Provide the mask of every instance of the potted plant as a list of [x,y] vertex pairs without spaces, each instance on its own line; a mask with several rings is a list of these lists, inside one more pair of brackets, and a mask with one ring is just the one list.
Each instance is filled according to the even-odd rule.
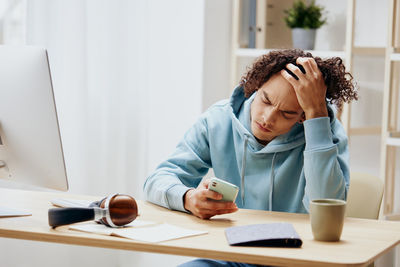
[[313,0],[307,4],[304,0],[296,0],[290,9],[284,11],[286,15],[284,19],[288,27],[292,29],[292,36],[293,44],[294,48],[298,48],[306,50],[310,50],[314,49],[315,39],[316,30],[326,23],[326,18],[323,13],[324,11],[324,7],[315,4],[315,0]]

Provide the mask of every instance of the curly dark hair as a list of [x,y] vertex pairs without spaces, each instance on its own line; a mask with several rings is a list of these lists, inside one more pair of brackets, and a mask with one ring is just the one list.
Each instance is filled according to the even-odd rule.
[[311,53],[298,49],[287,49],[283,50],[274,50],[256,59],[252,66],[248,71],[241,79],[240,84],[244,89],[245,96],[248,97],[257,90],[275,74],[286,68],[287,63],[291,63],[297,66],[296,61],[297,57],[310,57],[314,58],[323,76],[327,89],[326,98],[329,103],[334,104],[340,108],[344,102],[350,102],[358,99],[357,86],[353,81],[353,76],[348,72],[346,72],[345,67],[341,58],[337,57],[322,59],[319,57],[314,57]]

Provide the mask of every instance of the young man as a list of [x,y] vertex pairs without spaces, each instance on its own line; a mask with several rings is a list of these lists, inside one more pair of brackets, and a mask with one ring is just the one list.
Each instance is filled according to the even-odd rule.
[[[230,99],[218,102],[207,110],[185,135],[173,154],[156,169],[145,182],[144,191],[149,201],[171,209],[189,212],[202,219],[208,219],[215,215],[234,212],[242,208],[303,213],[308,212],[310,199],[329,198],[346,199],[349,182],[348,152],[347,137],[330,104],[341,104],[357,98],[357,93],[352,82],[352,76],[347,73],[340,57],[323,60],[297,49],[273,51],[259,58],[243,78]],[[217,202],[223,196],[208,189],[208,180],[202,180],[209,168],[213,168],[215,176],[238,186],[240,190],[236,203]],[[239,264],[204,260],[197,260],[193,266],[231,266]]]

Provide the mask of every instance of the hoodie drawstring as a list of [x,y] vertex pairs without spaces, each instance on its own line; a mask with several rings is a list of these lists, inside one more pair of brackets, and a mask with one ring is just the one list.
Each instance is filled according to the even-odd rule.
[[243,208],[245,204],[244,200],[245,192],[245,187],[244,180],[246,164],[246,156],[248,140],[248,137],[245,133],[244,138],[245,136],[243,151],[242,163],[241,176],[241,196],[242,204]]
[[[241,179],[241,199],[243,207],[244,207],[245,203],[245,185],[244,181],[246,164],[246,158],[248,139],[249,138],[245,133],[244,138],[244,143],[242,160]],[[272,211],[273,193],[274,184],[275,176],[274,166],[277,153],[274,153],[272,160],[270,176],[270,181],[269,202],[269,211]]]
[[270,176],[270,184],[269,201],[269,211],[273,211],[272,210],[273,192],[275,176],[274,167],[276,155],[276,153],[274,153],[272,160]]

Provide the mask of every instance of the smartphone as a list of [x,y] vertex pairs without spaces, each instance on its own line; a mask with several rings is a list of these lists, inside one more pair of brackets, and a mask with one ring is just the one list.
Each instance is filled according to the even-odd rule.
[[220,201],[225,201],[234,202],[238,194],[239,188],[235,185],[220,179],[213,177],[210,182],[209,185],[208,189],[214,191],[223,195],[223,197]]

